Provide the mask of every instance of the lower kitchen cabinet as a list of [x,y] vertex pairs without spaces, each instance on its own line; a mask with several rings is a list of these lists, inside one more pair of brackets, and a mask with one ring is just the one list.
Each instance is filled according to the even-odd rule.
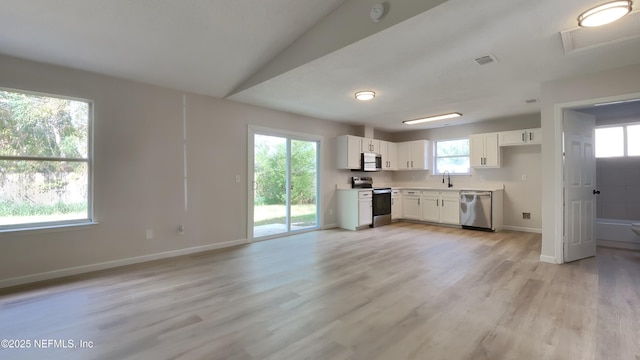
[[339,189],[337,192],[338,218],[338,226],[344,229],[351,230],[355,230],[368,227],[372,224],[372,217],[373,213],[372,204],[372,190]]
[[449,224],[460,225],[460,193],[457,191],[447,191],[441,193],[440,204],[441,202],[440,213],[440,223]]
[[359,192],[358,201],[358,226],[366,226],[372,224],[373,211],[372,206],[372,195],[371,191]]
[[440,199],[440,193],[431,191],[422,191],[422,221],[435,222],[439,222],[440,218],[440,209],[439,205]]
[[403,198],[401,190],[392,190],[392,208],[391,212],[392,220],[397,220],[403,218]]
[[422,221],[433,222],[438,223],[460,225],[459,216],[460,206],[459,191],[422,191]]
[[402,211],[404,219],[417,220],[422,220],[421,194],[420,190],[403,190],[402,195]]

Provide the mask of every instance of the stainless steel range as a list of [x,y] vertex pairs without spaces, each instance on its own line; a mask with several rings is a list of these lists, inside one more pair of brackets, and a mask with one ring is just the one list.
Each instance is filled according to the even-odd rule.
[[372,211],[373,219],[371,227],[374,227],[391,224],[391,188],[373,188],[373,179],[370,177],[352,177],[351,184],[352,182],[352,188],[357,189],[363,189],[372,188]]

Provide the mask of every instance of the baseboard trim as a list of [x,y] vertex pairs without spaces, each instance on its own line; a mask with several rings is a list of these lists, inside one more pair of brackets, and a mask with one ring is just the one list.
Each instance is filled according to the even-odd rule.
[[560,264],[555,260],[557,259],[553,256],[544,255],[540,255],[540,261],[542,262],[554,264]]
[[638,243],[633,243],[620,241],[610,240],[603,240],[599,239],[598,238],[597,243],[598,246],[614,248],[630,250],[640,250],[640,244]]
[[246,244],[249,242],[245,239],[236,240],[193,247],[146,255],[80,266],[56,270],[6,279],[0,281],[0,288],[4,288],[58,278],[85,273],[113,268],[140,263],[169,258],[192,254]]
[[321,227],[321,230],[327,230],[331,229],[338,228],[338,224],[337,223],[333,223],[331,224],[326,224]]
[[511,226],[503,225],[503,229],[506,230],[518,231],[523,232],[533,233],[537,233],[541,234],[542,233],[542,229],[535,228],[521,227],[515,226]]

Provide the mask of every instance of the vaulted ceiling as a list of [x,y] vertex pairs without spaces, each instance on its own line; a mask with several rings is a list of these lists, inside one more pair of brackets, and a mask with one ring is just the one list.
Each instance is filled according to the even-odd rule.
[[[402,120],[455,111],[463,113],[463,118],[417,126],[410,129],[465,123],[539,112],[539,103],[526,101],[540,98],[541,82],[640,63],[640,15],[636,11],[619,22],[596,29],[575,29],[577,14],[601,2],[590,0],[391,0],[385,1],[387,14],[379,23],[370,20],[369,11],[378,0],[178,0],[3,0],[0,4],[0,53],[99,73],[325,119],[368,125],[391,131],[407,130]],[[353,96],[356,90],[374,90],[378,95],[371,102],[357,102]],[[490,55],[496,60],[481,66],[474,59]]]

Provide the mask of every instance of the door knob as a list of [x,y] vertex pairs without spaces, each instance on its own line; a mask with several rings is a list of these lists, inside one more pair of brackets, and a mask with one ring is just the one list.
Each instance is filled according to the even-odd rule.
[[598,190],[593,190],[593,194],[595,195],[599,195],[601,192]]

